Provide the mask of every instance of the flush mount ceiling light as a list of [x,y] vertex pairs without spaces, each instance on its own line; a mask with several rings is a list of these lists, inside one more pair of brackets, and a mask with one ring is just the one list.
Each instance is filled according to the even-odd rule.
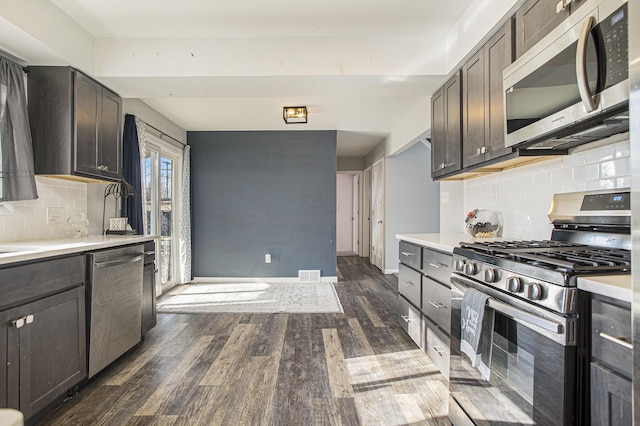
[[287,106],[283,108],[283,118],[286,124],[307,123],[307,106]]

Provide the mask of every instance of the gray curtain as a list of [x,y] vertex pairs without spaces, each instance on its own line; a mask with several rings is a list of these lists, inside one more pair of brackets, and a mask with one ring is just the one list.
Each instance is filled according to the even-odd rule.
[[0,57],[0,153],[1,157],[0,166],[0,201],[6,201],[29,200],[38,198],[34,173],[32,142],[29,124],[26,96],[25,74],[21,66],[3,57]]

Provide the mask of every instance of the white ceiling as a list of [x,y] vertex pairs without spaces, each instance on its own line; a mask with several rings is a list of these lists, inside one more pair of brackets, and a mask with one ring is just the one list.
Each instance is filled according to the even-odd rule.
[[[492,8],[492,1],[480,0],[325,0],[321,1],[239,0],[228,2],[205,0],[32,0],[20,2],[0,0],[0,48],[30,64],[71,65],[84,70],[126,98],[139,98],[186,130],[339,130],[338,156],[362,156],[403,126],[402,137],[417,137],[429,128],[429,98],[448,72],[449,34],[475,7]],[[308,105],[310,123],[303,125],[284,125],[281,108],[286,105]]]

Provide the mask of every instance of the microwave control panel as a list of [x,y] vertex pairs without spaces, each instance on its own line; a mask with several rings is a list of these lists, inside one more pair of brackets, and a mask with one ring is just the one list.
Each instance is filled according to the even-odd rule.
[[599,28],[602,35],[607,60],[606,67],[606,80],[605,87],[610,87],[620,82],[628,79],[628,28],[627,3],[626,3],[606,18],[600,21]]

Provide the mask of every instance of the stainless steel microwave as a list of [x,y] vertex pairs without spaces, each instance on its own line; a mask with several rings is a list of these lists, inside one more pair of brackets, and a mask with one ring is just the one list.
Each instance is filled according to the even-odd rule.
[[626,0],[588,0],[542,40],[503,71],[503,79],[505,114],[505,146],[531,150],[551,150],[566,149],[628,131],[629,126],[628,109],[629,92],[628,71],[628,21]]

